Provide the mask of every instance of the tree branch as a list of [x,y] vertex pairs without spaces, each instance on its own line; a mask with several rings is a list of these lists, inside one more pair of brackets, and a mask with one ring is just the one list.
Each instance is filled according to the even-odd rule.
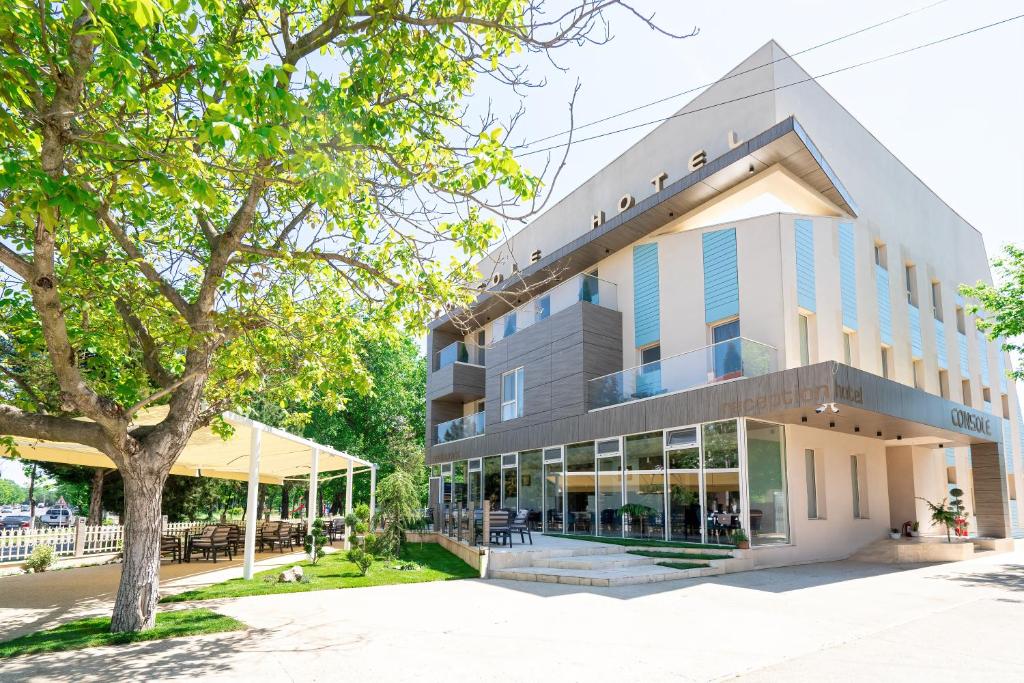
[[76,419],[23,411],[13,406],[0,404],[0,434],[26,438],[60,442],[73,442],[85,444],[105,453],[109,451],[111,443],[104,429],[98,423]]
[[0,243],[0,262],[9,268],[26,282],[30,280],[32,271],[32,264],[14,251],[2,243]]
[[157,386],[166,387],[174,382],[174,376],[165,369],[160,359],[158,346],[143,322],[134,314],[129,305],[124,299],[117,297],[114,301],[115,307],[128,328],[138,341],[142,352],[142,364],[147,373]]

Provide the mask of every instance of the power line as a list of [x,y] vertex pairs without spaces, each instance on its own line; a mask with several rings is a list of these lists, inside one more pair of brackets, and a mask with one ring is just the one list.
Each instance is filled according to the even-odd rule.
[[[907,54],[1018,20],[1024,17],[1024,13],[985,25],[977,27],[912,47],[868,60],[838,68],[827,72],[782,85],[691,110],[679,112],[668,116],[621,128],[574,141],[572,145],[598,139],[697,113],[805,83]],[[535,150],[520,153],[516,156],[528,156],[566,147],[570,143],[566,142]]]
[[742,76],[762,68],[773,65],[779,62],[791,59],[818,49],[841,41],[935,7],[944,3],[949,0],[939,0],[928,5],[923,6],[859,29],[776,59],[727,76],[717,81],[701,84],[641,105],[585,123],[574,128],[545,136],[523,144],[520,148],[527,148],[535,144],[577,131],[660,104],[684,95],[689,94],[718,83]]

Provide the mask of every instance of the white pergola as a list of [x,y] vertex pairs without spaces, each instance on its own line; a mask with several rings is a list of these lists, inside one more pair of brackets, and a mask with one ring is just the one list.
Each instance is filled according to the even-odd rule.
[[[258,503],[258,483],[282,484],[286,481],[309,481],[307,512],[313,519],[318,508],[317,500],[319,477],[326,472],[344,472],[346,479],[345,514],[352,512],[353,475],[369,472],[370,478],[370,511],[375,514],[376,464],[231,412],[224,412],[221,417],[234,428],[234,434],[226,440],[207,427],[196,430],[172,467],[170,474],[247,481],[247,520],[253,522]],[[15,439],[19,454],[22,459],[116,469],[109,457],[97,450],[81,444],[66,442],[32,441]],[[248,579],[252,577],[255,554],[256,524],[246,523],[243,576]],[[167,407],[158,407],[140,412],[135,421],[137,425],[158,424],[167,414]]]

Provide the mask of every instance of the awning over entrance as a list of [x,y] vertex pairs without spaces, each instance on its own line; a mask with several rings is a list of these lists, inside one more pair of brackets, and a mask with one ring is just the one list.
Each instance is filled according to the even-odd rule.
[[[234,434],[225,440],[208,426],[195,431],[171,470],[171,474],[248,481],[248,510],[255,510],[257,506],[258,483],[282,484],[287,480],[309,481],[309,511],[313,517],[317,508],[317,485],[320,474],[328,472],[344,472],[347,480],[346,495],[346,513],[351,512],[353,476],[358,473],[370,473],[370,510],[375,511],[376,464],[231,412],[224,412],[221,417],[234,428]],[[113,461],[100,451],[81,444],[17,439],[16,443],[20,457],[29,460],[115,469]],[[246,524],[244,577],[251,578],[254,555],[256,524]],[[157,407],[141,412],[136,419],[136,425],[150,425],[160,423],[167,415],[167,407]]]

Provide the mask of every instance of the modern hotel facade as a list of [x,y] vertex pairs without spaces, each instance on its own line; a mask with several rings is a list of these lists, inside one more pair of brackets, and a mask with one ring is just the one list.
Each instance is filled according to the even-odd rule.
[[709,89],[483,260],[481,293],[471,308],[434,320],[428,336],[427,455],[437,505],[478,507],[485,499],[500,507],[527,511],[534,527],[551,532],[729,543],[737,527],[748,534],[757,566],[844,558],[908,521],[935,535],[923,499],[939,501],[957,487],[963,489],[972,533],[1001,539],[1019,532],[1023,426],[1008,355],[980,332],[957,285],[992,280],[981,235],[887,150],[774,42],[769,42]]

